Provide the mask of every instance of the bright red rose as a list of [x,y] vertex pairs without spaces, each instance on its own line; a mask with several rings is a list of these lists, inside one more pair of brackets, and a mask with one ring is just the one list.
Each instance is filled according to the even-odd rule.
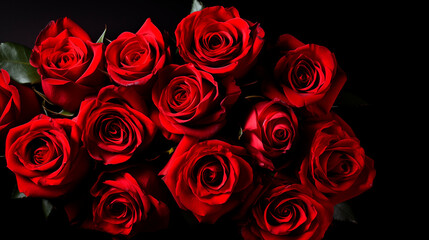
[[330,200],[334,203],[340,203],[356,196],[369,189],[372,185],[375,174],[374,163],[372,159],[366,156],[364,150],[360,145],[359,141],[354,134],[351,128],[338,116],[332,113],[332,120],[318,122],[309,127],[314,129],[314,133],[310,149],[307,156],[303,159],[299,174],[302,184],[315,188],[326,196]]
[[55,198],[66,194],[74,188],[87,173],[90,164],[89,157],[80,140],[81,135],[81,131],[77,124],[73,121],[68,119],[53,119],[43,115],[39,115],[29,122],[11,129],[7,135],[6,144],[6,155],[7,167],[15,174],[19,191],[30,197]]
[[333,212],[333,207],[327,202],[325,202],[318,197],[321,193],[314,192],[302,185],[298,184],[280,184],[275,185],[265,192],[252,208],[252,213],[249,223],[242,228],[242,235],[244,239],[249,240],[263,239],[264,240],[318,240],[322,239],[332,220]]
[[287,151],[291,149],[298,131],[298,120],[292,109],[279,100],[273,100],[271,101],[265,101],[255,104],[246,120],[243,130],[243,138],[245,139],[247,148],[257,160],[260,166],[272,170],[276,169],[273,163],[274,160],[283,166],[288,159],[278,158],[284,155]]
[[105,75],[102,70],[104,65],[103,48],[103,43],[92,43],[87,33],[75,23],[67,18],[61,18],[56,21],[52,21],[42,30],[38,36],[30,58],[30,64],[37,69],[42,79],[42,86],[44,93],[49,100],[53,103],[60,106],[66,110],[73,112],[79,108],[81,102],[85,97],[95,94],[105,84],[106,80]]
[[0,143],[4,144],[6,137],[7,133],[10,129],[18,124],[23,123],[30,120],[35,116],[40,113],[41,108],[34,92],[29,88],[25,86],[15,82],[11,80],[9,75],[7,71],[0,69]]
[[290,105],[299,108],[304,107],[311,113],[316,115],[329,112],[338,94],[346,81],[346,74],[338,67],[335,55],[325,47],[313,44],[304,44],[289,34],[285,34],[279,37],[277,44],[283,55],[278,61],[274,70],[274,80],[265,82],[264,94],[272,99],[276,98],[280,99]]
[[111,85],[102,88],[96,98],[89,98],[82,102],[81,108],[76,120],[83,130],[82,139],[90,155],[96,160],[102,161],[105,164],[117,164],[122,163],[131,158],[134,152],[145,149],[151,142],[155,134],[157,129],[155,125],[148,116],[148,111],[143,98],[135,89],[121,86],[115,86]]
[[141,28],[135,33],[125,32],[121,34],[107,46],[105,54],[106,58],[107,68],[109,75],[113,81],[120,85],[126,86],[137,85],[146,85],[153,77],[165,64],[169,53],[169,49],[164,42],[163,36],[156,26],[152,23],[150,19],[147,19]]
[[167,190],[154,171],[146,166],[132,166],[125,169],[117,169],[113,171],[106,171],[101,173],[89,192],[93,198],[92,211],[92,219],[83,223],[84,228],[97,230],[109,233],[115,235],[122,235],[131,236],[141,232],[151,232],[166,228],[169,222],[170,212],[168,207],[165,202]]
[[234,7],[226,8],[218,6],[204,8],[200,11],[192,13],[183,19],[177,26],[175,33],[179,53],[185,61],[195,64],[197,67],[212,74],[221,75],[231,75],[238,78],[244,75],[252,65],[263,46],[265,33],[259,25],[241,18],[238,12]]
[[253,179],[253,171],[251,166],[245,159],[249,157],[245,148],[229,144],[219,140],[208,140],[197,143],[185,136],[181,141],[168,163],[160,173],[163,177],[163,179],[176,201],[180,208],[191,211],[199,222],[214,223],[223,215],[241,206],[254,188]]
[[171,65],[167,66],[160,71],[157,81],[152,90],[152,99],[158,110],[152,117],[164,131],[168,138],[170,134],[177,135],[187,135],[203,139],[211,137],[225,125],[227,111],[237,100],[241,92],[240,88],[235,85],[235,81],[231,78],[226,78],[222,79],[222,84],[218,83],[211,74],[200,70],[196,69],[193,64],[177,65]]

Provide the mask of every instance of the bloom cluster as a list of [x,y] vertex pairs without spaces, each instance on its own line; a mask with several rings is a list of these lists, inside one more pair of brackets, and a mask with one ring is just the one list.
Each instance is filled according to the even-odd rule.
[[[41,77],[41,91],[13,81],[6,70],[0,71],[0,107],[3,112],[0,119],[0,140],[4,143],[7,166],[16,176],[18,190],[26,196],[59,200],[71,223],[80,227],[128,237],[169,227],[171,210],[177,208],[192,214],[198,222],[213,224],[227,218],[236,223],[244,239],[322,239],[331,222],[335,205],[355,197],[371,187],[375,174],[373,160],[366,155],[352,129],[331,109],[346,80],[346,74],[338,65],[334,54],[328,48],[315,44],[306,44],[289,34],[282,34],[275,43],[265,42],[265,32],[260,24],[241,18],[236,8],[215,6],[191,13],[178,24],[172,42],[148,18],[136,33],[123,32],[114,40],[93,42],[85,31],[68,17],[52,21],[38,34],[29,61]],[[66,116],[48,109],[46,103],[73,114]]]

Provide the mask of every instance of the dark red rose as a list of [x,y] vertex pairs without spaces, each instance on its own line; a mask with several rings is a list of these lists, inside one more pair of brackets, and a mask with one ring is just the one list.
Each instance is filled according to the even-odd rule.
[[153,77],[165,64],[169,53],[169,49],[164,42],[163,36],[156,26],[152,23],[150,19],[147,19],[141,28],[135,33],[125,32],[121,34],[107,46],[105,54],[106,58],[107,68],[109,75],[113,81],[120,85],[126,86],[137,85],[146,85]]
[[180,208],[191,211],[199,222],[214,223],[222,216],[243,204],[253,189],[253,171],[251,166],[245,159],[249,157],[245,148],[229,144],[219,140],[208,140],[197,143],[191,140],[184,136],[168,163],[160,173],[163,177],[163,179],[176,201]]
[[226,8],[218,5],[213,7],[207,7],[199,11],[192,13],[183,19],[177,26],[175,33],[179,53],[185,61],[195,64],[197,67],[212,74],[221,75],[232,75],[237,78],[243,76],[252,65],[263,46],[265,33],[259,25],[241,18],[238,12],[234,7]]
[[372,159],[366,156],[364,150],[360,145],[359,141],[354,134],[351,128],[338,116],[332,113],[332,120],[317,122],[309,128],[315,129],[310,149],[307,156],[303,160],[299,174],[302,184],[310,187],[314,187],[328,198],[334,203],[340,203],[356,196],[369,189],[372,185],[375,174],[374,163]]
[[[243,130],[243,137],[246,141],[246,146],[247,148],[257,160],[260,166],[272,170],[275,168],[272,161],[275,160],[291,149],[298,131],[298,120],[292,109],[279,100],[273,100],[260,102],[254,105],[245,123]],[[278,159],[280,161],[287,161],[287,159]],[[285,164],[284,162],[279,164]]]
[[122,163],[130,159],[134,152],[145,149],[151,142],[155,134],[157,129],[155,125],[148,116],[148,111],[143,98],[135,89],[121,86],[115,86],[112,85],[102,88],[96,98],[90,98],[83,101],[78,115],[76,120],[83,130],[82,139],[90,155],[96,160],[102,161],[105,164],[115,164]]
[[7,167],[15,174],[19,191],[30,197],[36,197],[53,198],[61,196],[67,193],[73,189],[87,173],[90,164],[89,157],[80,140],[81,135],[81,131],[77,124],[73,121],[68,119],[53,119],[43,115],[39,115],[29,122],[11,129],[7,135],[6,144],[6,155]]
[[124,235],[131,236],[141,232],[151,232],[166,228],[169,222],[170,212],[166,202],[166,191],[168,191],[156,174],[149,168],[145,166],[132,166],[122,169],[102,172],[93,186],[90,191],[93,198],[92,211],[92,218],[82,224],[84,228],[97,230],[109,233],[115,235]]
[[325,47],[313,44],[304,44],[289,34],[285,34],[279,37],[277,44],[283,55],[278,61],[274,70],[274,81],[265,81],[265,87],[264,91],[265,95],[273,99],[278,98],[290,105],[298,108],[305,107],[310,113],[317,114],[328,113],[346,80],[346,74],[338,67],[335,55]]
[[44,93],[49,100],[53,103],[60,106],[66,110],[73,112],[77,110],[82,100],[87,96],[95,94],[105,83],[106,78],[102,71],[104,63],[103,50],[103,43],[92,43],[88,35],[84,30],[71,20],[67,18],[61,18],[56,21],[52,21],[42,30],[38,36],[30,58],[30,63],[33,67],[37,68],[42,80],[41,80]]
[[302,185],[298,184],[285,184],[281,185],[275,185],[268,190],[256,203],[252,209],[249,223],[242,228],[242,235],[244,239],[283,240],[306,240],[310,239],[315,240],[322,239],[332,220],[333,212],[333,207],[327,202],[325,202],[318,197],[321,193],[314,192]]
[[154,121],[157,121],[159,126],[163,128],[167,135],[171,134],[176,135],[187,135],[199,138],[208,138],[212,136],[225,125],[227,111],[237,100],[241,92],[240,88],[235,85],[235,81],[231,78],[226,78],[222,79],[222,84],[218,83],[211,74],[196,69],[193,64],[187,64],[183,65],[168,65],[159,72],[159,76],[152,90],[152,99],[158,110],[153,117]]
[[29,88],[25,86],[15,82],[11,80],[9,75],[7,71],[0,69],[0,143],[4,144],[7,134],[10,129],[18,124],[20,124],[30,120],[35,116],[40,113],[41,108],[34,92]]

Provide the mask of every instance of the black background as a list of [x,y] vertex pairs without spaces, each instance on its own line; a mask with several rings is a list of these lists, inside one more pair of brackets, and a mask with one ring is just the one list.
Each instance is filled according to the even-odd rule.
[[[363,106],[341,107],[334,109],[354,130],[367,154],[374,159],[377,173],[373,188],[365,193],[349,201],[358,223],[334,222],[326,234],[326,239],[386,239],[392,234],[396,235],[403,230],[403,223],[410,222],[399,214],[403,212],[414,211],[415,207],[403,203],[412,193],[411,186],[404,181],[414,173],[409,174],[408,166],[416,166],[417,159],[414,154],[417,148],[416,139],[407,134],[411,129],[410,122],[417,125],[417,120],[424,109],[420,108],[416,111],[411,108],[417,100],[410,100],[409,86],[418,89],[423,80],[408,73],[415,71],[409,66],[420,61],[403,52],[416,50],[419,41],[408,41],[416,23],[415,12],[399,6],[374,5],[366,2],[331,4],[290,3],[286,1],[263,0],[255,3],[248,1],[225,1],[203,1],[210,5],[221,4],[225,6],[234,6],[239,10],[241,17],[254,22],[259,22],[266,33],[266,41],[274,41],[279,34],[289,33],[306,43],[314,43],[328,47],[335,54],[339,64],[348,75],[348,80],[343,89],[358,96],[368,103]],[[106,39],[114,39],[123,31],[136,32],[149,16],[158,28],[173,34],[176,26],[190,11],[192,1],[122,1],[85,2],[81,1],[25,2],[2,2],[0,9],[0,42],[16,42],[32,48],[39,31],[51,20],[66,16],[72,19],[88,32],[94,42],[107,26]],[[24,239],[24,236],[65,239],[75,239],[91,233],[95,240],[104,236],[63,226],[62,223],[45,223],[39,206],[40,202],[25,199],[15,200],[8,200],[14,184],[13,174],[6,169],[4,161],[1,165],[1,195],[6,204],[2,202],[0,220],[6,224],[0,223],[1,234],[8,235],[11,231],[14,239]],[[207,236],[214,236],[228,239],[227,234],[217,229],[213,230],[208,226],[202,226],[198,233]],[[181,231],[186,238],[186,231],[198,231],[192,228]],[[165,235],[155,236],[161,240]]]

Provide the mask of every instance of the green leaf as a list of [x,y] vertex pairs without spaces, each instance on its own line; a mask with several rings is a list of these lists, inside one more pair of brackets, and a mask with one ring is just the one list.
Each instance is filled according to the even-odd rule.
[[103,43],[104,42],[105,34],[107,29],[107,25],[105,25],[105,28],[103,32],[96,42],[97,43]]
[[60,116],[67,117],[73,117],[74,115],[74,113],[67,111],[63,109],[64,110],[62,110],[58,113]]
[[23,193],[21,191],[20,193],[17,186],[16,184],[13,190],[11,195],[11,199],[20,199],[28,197]]
[[37,73],[37,69],[30,65],[29,60],[32,50],[25,46],[15,43],[10,42],[0,43],[0,69],[3,69],[7,71],[12,79],[22,84],[26,84],[28,83],[33,84],[40,83],[41,79],[39,74]]
[[238,136],[238,140],[240,140],[243,134],[243,130],[241,126],[239,129]]
[[48,218],[51,213],[53,209],[53,205],[52,204],[49,200],[45,199],[42,199],[41,205],[42,203],[42,209],[45,219],[49,219]]
[[333,216],[334,220],[341,221],[349,222],[353,223],[357,223],[356,219],[352,210],[349,204],[348,204],[344,202],[342,203],[336,204],[334,207],[334,212]]
[[191,13],[202,10],[204,7],[201,1],[197,0],[193,0],[193,1],[190,13]]

